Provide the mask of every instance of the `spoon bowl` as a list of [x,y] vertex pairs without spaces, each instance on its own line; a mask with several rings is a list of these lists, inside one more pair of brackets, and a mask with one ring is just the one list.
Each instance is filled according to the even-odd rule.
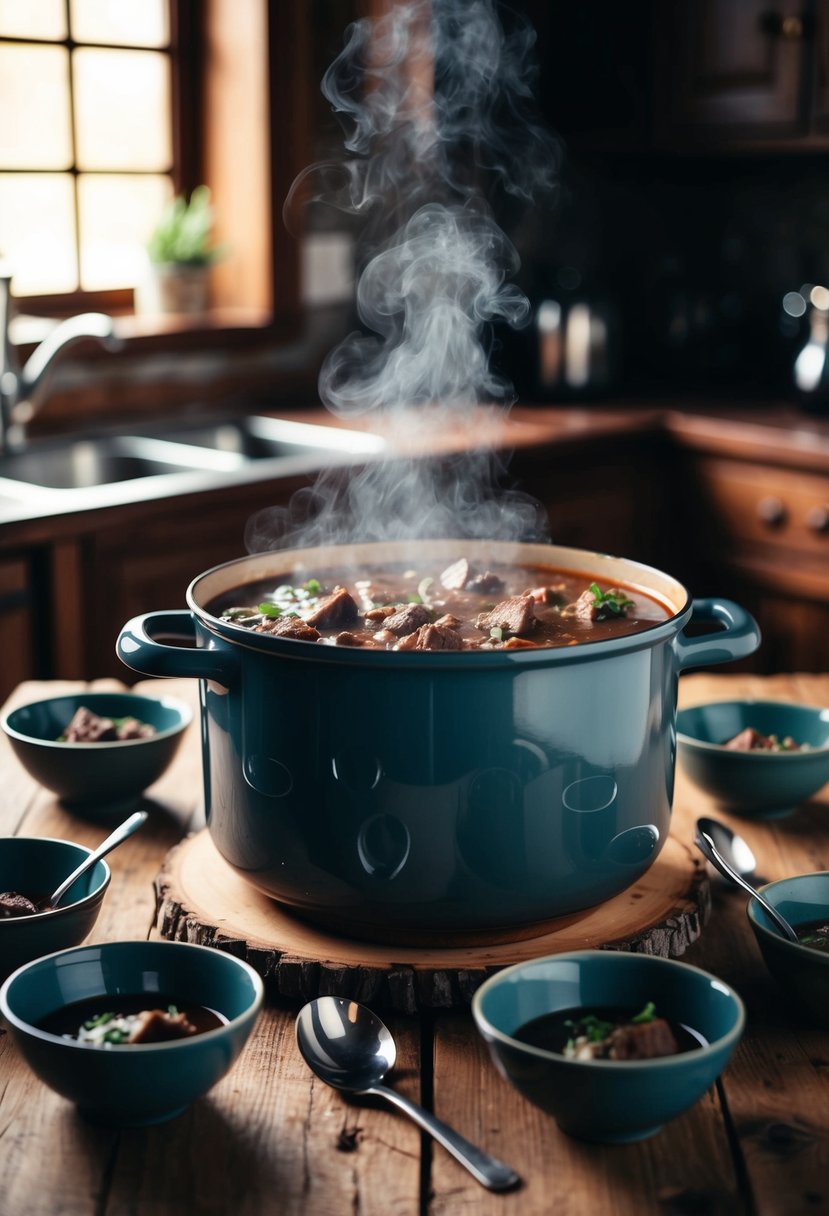
[[381,1097],[407,1114],[440,1143],[487,1189],[500,1192],[517,1186],[521,1179],[510,1167],[474,1146],[432,1114],[381,1083],[396,1061],[396,1047],[390,1031],[373,1012],[356,1002],[326,995],[311,1001],[300,1010],[296,1022],[296,1037],[299,1050],[311,1070],[325,1082],[340,1091],[357,1095]]
[[798,943],[797,933],[774,906],[749,882],[744,869],[747,859],[745,851],[748,847],[743,840],[724,824],[714,819],[703,817],[697,821],[695,843],[706,858],[724,877],[744,890],[760,904],[770,919],[786,939]]

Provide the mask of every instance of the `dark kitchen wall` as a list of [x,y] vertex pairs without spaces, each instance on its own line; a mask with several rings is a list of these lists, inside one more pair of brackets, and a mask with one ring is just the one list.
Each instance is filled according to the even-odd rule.
[[[509,230],[522,255],[521,283],[534,300],[583,298],[600,302],[610,317],[618,356],[612,390],[624,394],[714,391],[727,395],[789,396],[792,360],[805,339],[805,322],[788,319],[781,309],[782,296],[806,283],[829,283],[829,139],[809,137],[808,94],[786,99],[773,79],[765,82],[782,117],[749,125],[740,111],[726,113],[727,122],[671,122],[684,61],[708,54],[719,70],[730,53],[738,70],[749,36],[758,61],[776,72],[778,59],[791,54],[806,85],[815,36],[829,37],[829,31],[810,25],[799,43],[780,42],[777,31],[762,29],[763,9],[749,0],[701,0],[691,5],[661,0],[662,9],[649,2],[569,4],[511,0],[507,10],[520,11],[536,28],[539,73],[536,90],[543,121],[561,136],[564,148],[561,191],[554,204]],[[532,329],[520,335],[504,335],[501,356],[523,399],[545,395],[536,378],[537,340]],[[743,96],[726,77],[722,92],[732,109]],[[701,93],[707,86],[704,61],[698,69]],[[690,22],[692,13],[695,28],[671,26],[671,19]],[[746,26],[728,25],[735,14]]]

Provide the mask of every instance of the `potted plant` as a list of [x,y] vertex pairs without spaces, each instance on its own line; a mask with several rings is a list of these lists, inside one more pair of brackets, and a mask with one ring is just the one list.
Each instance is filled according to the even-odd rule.
[[222,254],[222,248],[213,243],[214,212],[211,204],[209,187],[201,185],[193,190],[188,200],[184,195],[177,196],[167,206],[152,232],[147,245],[149,272],[145,282],[136,290],[136,301],[139,311],[152,314],[165,313],[197,314],[205,311],[208,303],[208,285],[210,268]]

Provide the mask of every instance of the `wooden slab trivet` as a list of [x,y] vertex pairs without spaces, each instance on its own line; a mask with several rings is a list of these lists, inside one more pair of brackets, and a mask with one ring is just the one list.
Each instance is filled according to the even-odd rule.
[[165,938],[219,947],[247,960],[268,982],[271,992],[301,1000],[330,993],[407,1013],[466,1005],[487,974],[515,962],[552,953],[600,947],[678,958],[697,937],[710,912],[710,890],[703,866],[686,846],[671,836],[649,871],[627,891],[597,907],[540,925],[535,936],[473,944],[433,946],[389,945],[338,937],[294,915],[250,886],[221,857],[205,829],[185,840],[168,854],[156,883],[156,930]]

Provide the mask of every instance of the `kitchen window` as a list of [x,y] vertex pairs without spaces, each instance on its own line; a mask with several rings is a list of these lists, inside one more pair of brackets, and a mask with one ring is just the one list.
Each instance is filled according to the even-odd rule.
[[174,190],[196,183],[183,181],[190,168],[178,154],[193,105],[193,90],[176,46],[185,7],[165,0],[0,0],[0,252],[11,266],[16,297],[72,297],[93,295],[110,307],[124,304],[145,270],[145,245],[151,229]]

